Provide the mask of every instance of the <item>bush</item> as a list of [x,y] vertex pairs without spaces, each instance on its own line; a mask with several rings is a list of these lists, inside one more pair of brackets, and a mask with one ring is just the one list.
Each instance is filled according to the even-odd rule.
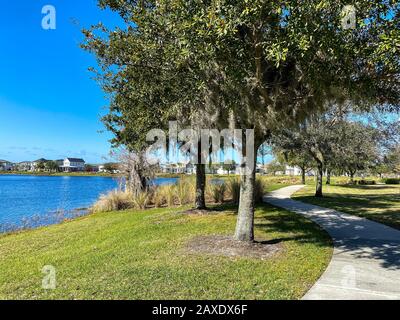
[[400,179],[398,178],[388,178],[384,180],[384,183],[387,184],[400,184]]
[[[174,185],[170,185],[158,186],[134,196],[132,193],[120,191],[113,191],[107,194],[100,196],[99,200],[95,203],[91,209],[93,213],[116,211],[134,208],[143,210],[151,204],[158,208],[164,206],[171,207],[177,205],[185,205],[194,202],[195,188],[193,180],[182,178]],[[221,183],[214,183],[211,181],[207,181],[206,193],[207,199],[217,203],[223,203],[226,198],[232,199],[235,204],[239,204],[240,194],[240,180],[237,178],[231,178]],[[264,180],[260,179],[256,179],[255,188],[255,202],[260,203],[264,194],[265,188]]]
[[263,197],[265,193],[265,184],[264,180],[260,179],[256,179],[254,192],[255,202],[256,203],[261,203],[263,199]]
[[193,185],[186,180],[184,179],[180,179],[176,185],[175,188],[175,192],[179,205],[184,205],[189,203],[194,199],[193,194]]
[[142,192],[140,193],[134,197],[134,204],[135,208],[143,210],[147,208],[146,207],[149,201],[149,193],[147,192]]
[[158,186],[160,187],[155,187],[152,191],[151,197],[151,201],[157,209],[163,206],[167,203],[167,200],[165,195],[164,186]]
[[236,178],[230,178],[227,184],[227,188],[229,196],[235,204],[237,204],[239,203],[240,195],[240,183],[238,179]]
[[166,200],[167,206],[169,206],[170,207],[175,205],[175,201],[176,195],[175,189],[176,189],[175,185],[169,185],[161,187]]
[[376,183],[376,181],[374,180],[369,180],[361,179],[363,180],[359,180],[358,183],[360,185],[375,185]]
[[135,204],[133,195],[129,192],[117,191],[112,191],[107,194],[101,195],[99,199],[92,207],[90,211],[94,213],[106,212],[122,210],[134,208]]
[[[228,194],[229,196],[235,204],[239,204],[240,196],[240,183],[239,179],[236,178],[232,178],[228,181],[227,186]],[[266,184],[263,178],[257,178],[255,182],[254,193],[254,194],[255,203],[261,203],[262,199],[265,194]]]
[[221,203],[224,201],[225,197],[226,190],[227,188],[225,183],[221,183],[219,184],[213,183],[215,184],[210,185],[212,192],[212,197],[215,203]]

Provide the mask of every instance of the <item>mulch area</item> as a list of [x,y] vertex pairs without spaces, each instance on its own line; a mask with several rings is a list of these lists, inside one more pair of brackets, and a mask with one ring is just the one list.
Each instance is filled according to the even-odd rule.
[[235,258],[237,257],[254,258],[262,260],[265,260],[270,258],[284,249],[281,243],[274,243],[266,241],[244,242],[235,240],[230,236],[212,235],[210,236],[199,236],[190,240],[186,247],[187,252],[192,253],[202,253]]
[[187,210],[180,213],[186,214],[193,215],[209,215],[222,214],[220,213],[225,211],[226,210],[201,209],[191,209]]

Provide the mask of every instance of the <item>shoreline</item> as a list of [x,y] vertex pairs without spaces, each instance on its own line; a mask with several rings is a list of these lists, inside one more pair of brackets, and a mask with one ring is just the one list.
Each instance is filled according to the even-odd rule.
[[[61,176],[84,177],[107,177],[118,178],[123,177],[123,174],[102,173],[80,172],[58,172],[54,173],[48,172],[36,172],[16,171],[0,171],[0,176],[4,175],[5,176],[10,175],[33,176]],[[180,178],[184,176],[190,176],[192,175],[180,174],[172,174],[158,173],[160,174],[155,174],[155,178]]]
[[83,177],[107,177],[118,178],[124,176],[120,174],[99,173],[81,172],[73,172],[69,173],[65,172],[49,173],[51,172],[28,172],[10,171],[6,172],[4,171],[0,171],[0,176],[5,175],[3,176],[11,175],[32,176],[55,176],[53,177],[62,176]]

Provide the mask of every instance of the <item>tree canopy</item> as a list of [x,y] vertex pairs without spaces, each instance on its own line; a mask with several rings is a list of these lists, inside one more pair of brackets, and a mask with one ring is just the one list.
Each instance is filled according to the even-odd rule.
[[[348,1],[326,0],[289,0],[285,1],[243,0],[226,1],[220,0],[175,0],[139,1],[99,0],[100,7],[109,7],[123,18],[124,26],[111,31],[101,24],[85,31],[86,41],[83,46],[97,56],[99,65],[98,77],[104,89],[111,96],[110,113],[105,118],[106,125],[115,135],[114,143],[127,145],[131,149],[141,149],[145,144],[145,133],[152,128],[165,128],[167,119],[187,117],[187,109],[197,111],[208,106],[222,119],[239,129],[253,129],[255,143],[251,147],[256,150],[281,124],[294,125],[324,110],[329,103],[351,101],[361,109],[377,104],[388,109],[396,108],[399,100],[399,4],[395,1],[354,1],[356,16],[355,28],[342,28],[342,9]],[[248,174],[242,175],[238,220],[235,236],[237,240],[253,241],[255,168]]]

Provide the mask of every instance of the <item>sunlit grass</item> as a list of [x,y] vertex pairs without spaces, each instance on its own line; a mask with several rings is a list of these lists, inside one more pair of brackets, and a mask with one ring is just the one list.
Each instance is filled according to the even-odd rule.
[[351,214],[357,215],[389,225],[400,230],[400,185],[374,185],[370,186],[326,185],[323,186],[324,192],[324,198],[316,198],[313,196],[315,191],[315,186],[309,185],[297,192],[293,197],[294,199],[313,204],[334,209]]
[[[188,215],[181,212],[186,208],[154,209],[143,211],[129,211],[94,214],[62,224],[0,237],[0,299],[7,299],[288,299],[299,299],[319,277],[326,267],[331,256],[332,250],[329,237],[314,224],[302,217],[283,210],[263,205],[256,210],[256,238],[282,244],[282,251],[268,261],[246,258],[231,258],[187,253],[184,246],[195,236],[216,234],[231,235],[234,230],[236,215],[228,209],[212,215]],[[56,269],[57,286],[55,290],[46,290],[41,287],[43,275],[41,271],[44,265],[53,265]]]

